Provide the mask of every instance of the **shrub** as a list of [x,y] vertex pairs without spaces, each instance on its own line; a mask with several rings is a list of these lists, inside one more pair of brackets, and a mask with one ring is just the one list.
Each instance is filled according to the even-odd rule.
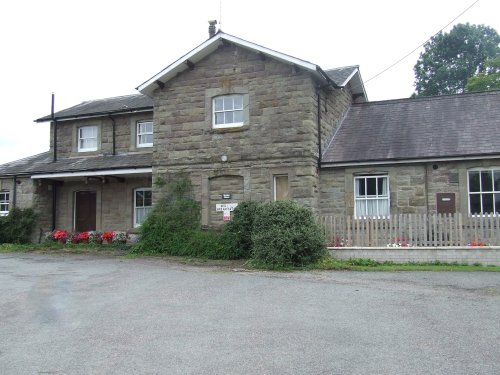
[[0,243],[29,243],[31,240],[31,236],[35,225],[36,215],[31,208],[23,209],[14,208],[10,211],[8,215],[0,218]]
[[224,239],[228,247],[228,251],[232,251],[234,258],[250,258],[251,252],[253,246],[252,237],[253,226],[257,208],[259,204],[255,202],[249,201],[238,204],[232,214],[232,219],[224,226]]
[[272,267],[302,266],[313,262],[326,255],[325,239],[320,228],[316,223],[310,210],[293,201],[278,201],[259,205],[256,210],[255,214],[258,219],[254,221],[251,239],[253,243],[252,254],[252,259],[257,262]]

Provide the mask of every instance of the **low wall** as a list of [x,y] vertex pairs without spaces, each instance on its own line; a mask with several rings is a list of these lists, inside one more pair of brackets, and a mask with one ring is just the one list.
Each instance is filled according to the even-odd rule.
[[397,263],[422,262],[428,263],[438,261],[448,263],[470,264],[493,265],[500,266],[500,247],[497,246],[493,247],[454,247],[450,248],[438,247],[427,247],[423,248],[411,247],[349,247],[338,248],[328,247],[330,255],[335,258],[342,259],[361,258],[372,259],[378,261],[389,261]]

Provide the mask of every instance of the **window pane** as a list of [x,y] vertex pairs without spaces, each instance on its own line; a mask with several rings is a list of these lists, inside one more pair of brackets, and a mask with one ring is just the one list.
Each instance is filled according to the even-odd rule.
[[485,194],[482,194],[483,212],[481,213],[486,214],[493,213],[493,194],[489,193]]
[[496,191],[500,191],[500,172],[499,170],[495,170],[497,171],[494,171],[494,190]]
[[236,96],[234,96],[234,109],[243,109],[243,97],[240,95]]
[[144,196],[144,206],[148,207],[152,206],[152,191],[145,191],[143,192]]
[[237,123],[243,122],[243,111],[234,111],[234,122]]
[[225,124],[229,124],[234,122],[233,119],[233,112],[225,112]]
[[283,200],[288,199],[288,176],[275,176],[274,180],[275,186],[275,200]]
[[471,194],[469,195],[470,207],[470,213],[473,214],[481,214],[481,207],[480,198],[480,194]]
[[378,184],[378,195],[381,196],[387,196],[387,178],[385,177],[379,177],[377,182]]
[[356,217],[361,217],[366,216],[366,201],[364,200],[356,200]]
[[492,191],[492,186],[493,188],[492,181],[492,171],[481,171],[481,191],[485,192],[486,191]]
[[379,210],[378,215],[381,216],[388,216],[389,214],[389,202],[388,198],[384,199],[379,199],[378,202],[379,202],[378,207]]
[[142,142],[143,143],[147,143],[152,144],[153,142],[153,135],[151,134],[147,134],[143,136],[144,138]]
[[216,113],[215,116],[215,124],[224,124],[224,113]]
[[215,97],[214,102],[215,111],[222,111],[223,109],[223,102],[222,98],[216,98]]
[[362,179],[356,179],[356,189],[357,197],[361,197],[366,195],[365,190],[365,180],[364,178]]
[[142,191],[136,191],[136,207],[140,207],[144,206],[144,192]]
[[148,133],[153,133],[153,124],[152,122],[148,122],[146,123],[145,124],[145,131]]
[[367,195],[370,196],[376,196],[376,178],[366,178],[367,184]]
[[233,108],[233,97],[231,96],[227,96],[223,98],[224,104],[224,110],[232,110]]
[[480,190],[479,176],[479,172],[475,171],[471,171],[470,173],[469,171],[469,191],[472,192],[479,192]]

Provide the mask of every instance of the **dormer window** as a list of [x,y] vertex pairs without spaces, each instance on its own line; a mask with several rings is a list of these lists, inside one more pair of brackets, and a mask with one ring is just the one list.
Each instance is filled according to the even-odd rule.
[[138,148],[143,147],[152,147],[153,145],[153,122],[151,121],[140,121],[138,122],[137,123],[137,146]]
[[227,95],[223,96],[220,96],[213,98],[213,128],[225,128],[242,126],[244,121],[243,106],[243,95]]
[[98,131],[97,126],[86,126],[78,128],[78,152],[82,152],[97,151],[97,135]]

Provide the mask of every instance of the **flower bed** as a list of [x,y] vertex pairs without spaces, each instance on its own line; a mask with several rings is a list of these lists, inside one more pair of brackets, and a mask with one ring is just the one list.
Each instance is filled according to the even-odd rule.
[[128,236],[126,232],[120,231],[109,231],[101,233],[97,231],[77,232],[72,233],[64,230],[56,230],[51,232],[47,232],[45,235],[45,241],[56,241],[65,244],[79,244],[83,243],[94,244],[101,244],[105,243],[110,244],[124,244],[127,242]]

